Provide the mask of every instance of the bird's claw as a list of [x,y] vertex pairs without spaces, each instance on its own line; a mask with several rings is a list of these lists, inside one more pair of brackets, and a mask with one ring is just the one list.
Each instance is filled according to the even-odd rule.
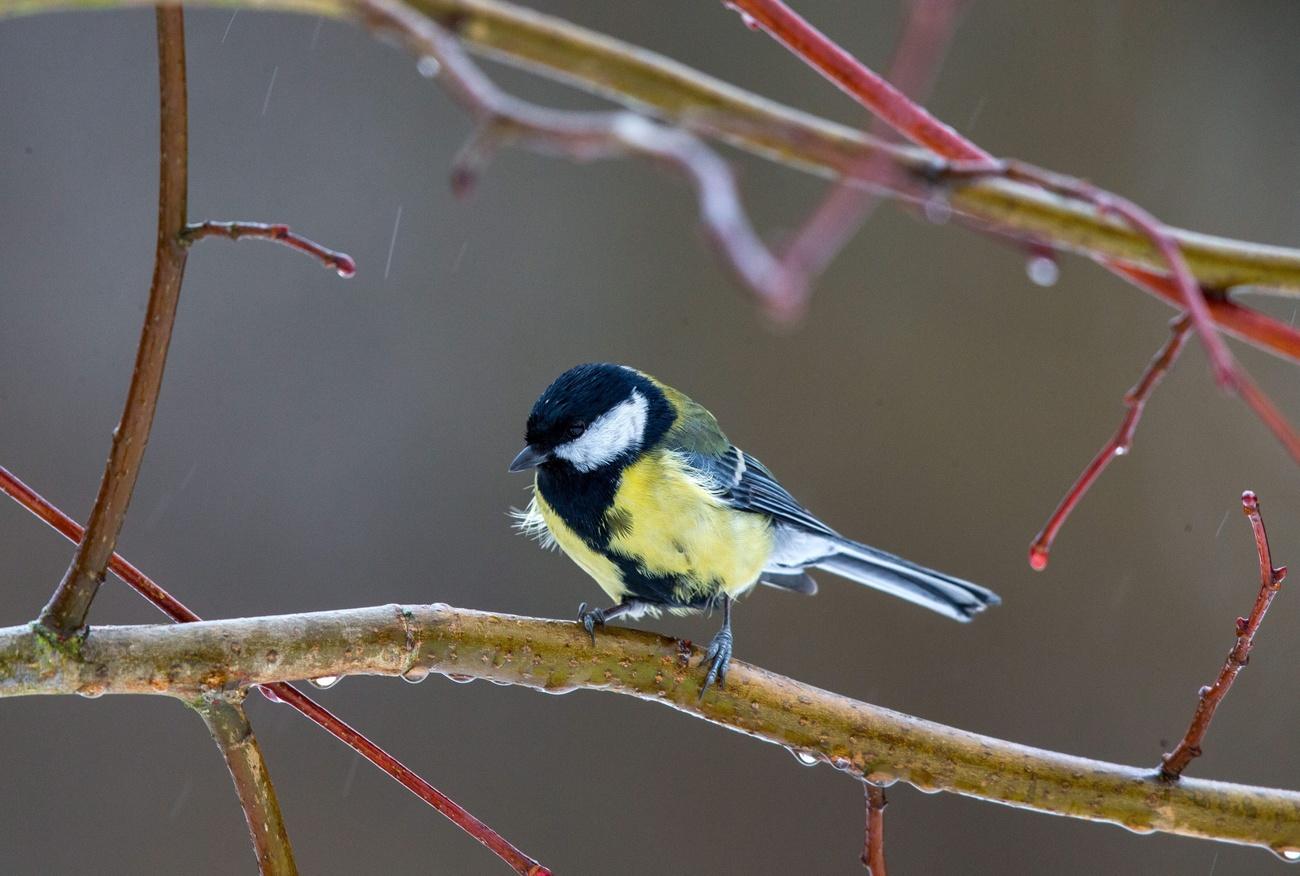
[[604,627],[606,619],[606,611],[600,608],[589,608],[584,601],[579,607],[577,619],[589,635],[594,647],[595,643],[595,627],[598,625]]
[[711,640],[699,665],[709,664],[709,668],[699,694],[701,700],[712,683],[716,680],[720,688],[725,688],[725,683],[727,672],[733,649],[733,637],[729,627],[723,627]]

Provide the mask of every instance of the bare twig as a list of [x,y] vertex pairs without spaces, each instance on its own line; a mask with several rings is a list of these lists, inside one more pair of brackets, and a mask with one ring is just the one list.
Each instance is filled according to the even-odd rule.
[[1072,511],[1096,480],[1115,458],[1128,453],[1147,400],[1176,360],[1184,344],[1191,326],[1190,317],[1184,315],[1171,322],[1171,336],[1150,362],[1136,384],[1124,395],[1124,404],[1127,409],[1118,429],[1107,443],[1100,449],[1067,492],[1036,537],[1030,547],[1029,560],[1031,567],[1038,571],[1046,568],[1051,548],[1058,532]]
[[1060,815],[1121,824],[1138,832],[1159,831],[1279,849],[1300,849],[1300,793],[1186,778],[1176,784],[1161,780],[1153,770],[1118,765],[1038,749],[948,727],[835,694],[736,660],[729,671],[727,688],[698,697],[704,674],[693,671],[701,651],[677,640],[629,628],[606,629],[595,642],[573,621],[534,619],[434,605],[389,606],[188,624],[93,628],[80,649],[53,649],[27,626],[0,629],[0,695],[71,693],[166,693],[173,688],[219,690],[306,677],[380,674],[417,680],[431,673],[491,680],[559,693],[577,689],[603,690],[652,701],[800,753],[801,759],[828,763],[847,776],[886,784],[895,778],[926,790],[942,790]]
[[884,852],[884,812],[888,804],[884,789],[879,785],[869,782],[864,782],[865,811],[863,848],[861,860],[871,876],[887,876]]
[[1173,751],[1163,756],[1159,772],[1163,779],[1177,780],[1192,760],[1202,754],[1201,744],[1218,707],[1227,694],[1240,671],[1248,663],[1255,635],[1287,572],[1287,567],[1273,567],[1269,544],[1256,495],[1249,490],[1242,494],[1243,509],[1251,525],[1259,561],[1260,588],[1249,617],[1237,617],[1235,624],[1236,639],[1214,684],[1200,688],[1197,707],[1187,731]]
[[346,253],[333,250],[294,232],[287,225],[250,222],[228,222],[204,221],[187,225],[182,233],[182,242],[186,244],[209,237],[219,237],[236,240],[246,237],[274,241],[303,253],[320,262],[323,266],[336,272],[340,277],[349,278],[356,274],[356,261]]
[[[404,787],[419,797],[500,857],[517,872],[529,876],[544,876],[549,870],[519,850],[497,833],[361,733],[289,684],[281,682],[259,686],[261,691],[270,700],[287,704],[352,748]],[[6,469],[0,465],[0,490],[66,538],[75,543],[83,537],[83,528]],[[200,617],[118,553],[110,558],[109,569],[172,620],[184,624],[202,621]]]
[[263,876],[295,876],[298,872],[278,801],[261,751],[241,704],[224,697],[204,698],[193,706],[203,719],[225,760],[232,777],[250,833],[260,872]]
[[187,183],[187,108],[183,12],[179,7],[159,7],[156,13],[160,101],[160,160],[157,233],[153,278],[134,369],[121,421],[113,433],[109,458],[88,523],[88,536],[78,544],[69,568],[40,616],[40,623],[60,639],[75,635],[83,626],[114,549],[132,495],[154,417],[186,261],[186,250],[178,237],[185,223]]
[[457,158],[452,175],[453,189],[462,196],[471,190],[482,167],[500,145],[516,143],[531,149],[583,161],[638,155],[666,164],[683,174],[696,190],[702,228],[736,276],[764,302],[780,296],[784,270],[754,230],[742,206],[733,175],[726,162],[698,138],[683,130],[666,127],[633,112],[576,112],[552,110],[523,101],[501,91],[470,59],[456,40],[431,19],[396,0],[357,0],[356,6],[364,24],[375,31],[396,37],[412,54],[434,60],[440,68],[439,79],[451,96],[477,120],[476,133]]

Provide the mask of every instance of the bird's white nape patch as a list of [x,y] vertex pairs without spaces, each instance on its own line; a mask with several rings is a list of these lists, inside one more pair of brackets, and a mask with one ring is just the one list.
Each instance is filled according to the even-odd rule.
[[594,420],[582,435],[555,448],[554,455],[568,461],[578,470],[584,472],[591,471],[613,460],[627,451],[640,445],[644,436],[648,414],[648,402],[640,392],[634,389],[629,397]]

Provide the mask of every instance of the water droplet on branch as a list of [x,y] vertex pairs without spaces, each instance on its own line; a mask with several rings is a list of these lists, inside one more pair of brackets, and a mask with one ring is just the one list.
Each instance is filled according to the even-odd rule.
[[1059,278],[1059,267],[1054,257],[1047,255],[1037,255],[1026,261],[1026,272],[1031,282],[1041,287],[1050,287],[1056,284]]
[[328,689],[337,684],[340,680],[340,676],[320,676],[320,677],[309,679],[309,683],[320,689]]

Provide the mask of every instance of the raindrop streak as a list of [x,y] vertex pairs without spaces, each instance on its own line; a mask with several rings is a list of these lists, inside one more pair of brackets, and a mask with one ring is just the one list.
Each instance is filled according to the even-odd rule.
[[1030,281],[1041,287],[1050,287],[1056,284],[1059,278],[1059,267],[1054,259],[1048,256],[1039,255],[1028,260],[1026,264],[1026,271]]
[[278,65],[273,68],[273,72],[268,85],[260,115],[264,117],[266,114],[278,73]]
[[224,44],[230,32],[234,22],[240,10],[236,9],[232,14],[230,19],[224,31],[220,43]]
[[395,246],[403,210],[402,205],[398,205],[396,215],[384,272],[384,280],[388,279],[394,254]]
[[435,78],[439,73],[441,69],[441,65],[437,58],[430,55],[426,55],[419,58],[417,62],[417,70],[420,75],[426,78]]
[[820,761],[819,757],[808,751],[792,748],[788,748],[788,750],[801,765],[808,766],[816,766]]
[[328,689],[337,684],[340,680],[340,676],[323,676],[315,678],[309,679],[309,683],[320,689]]
[[324,17],[318,17],[313,32],[309,47],[312,51],[316,48],[324,21]]
[[430,668],[416,664],[411,667],[401,675],[403,680],[409,683],[419,683],[427,679],[431,672]]

